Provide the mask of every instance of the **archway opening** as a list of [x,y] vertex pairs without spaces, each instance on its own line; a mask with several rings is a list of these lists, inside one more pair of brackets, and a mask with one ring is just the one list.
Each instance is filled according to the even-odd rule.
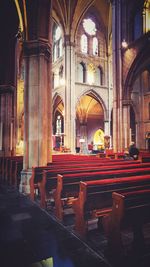
[[52,145],[54,150],[57,151],[61,151],[62,148],[64,144],[64,105],[62,100],[60,96],[57,96],[54,103],[53,108],[53,132]]
[[[96,132],[100,130],[104,133],[104,111],[102,105],[98,99],[94,96],[92,94],[88,94],[81,97],[76,108],[76,147],[80,147],[80,140],[84,140],[86,152],[89,152],[86,150],[93,150],[93,146],[95,145],[96,150],[98,150],[98,141],[97,137],[95,137]],[[100,143],[99,143],[100,146],[102,144]]]

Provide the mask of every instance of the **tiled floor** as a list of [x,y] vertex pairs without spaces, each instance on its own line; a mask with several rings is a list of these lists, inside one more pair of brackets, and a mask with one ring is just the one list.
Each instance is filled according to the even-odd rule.
[[51,211],[47,212],[39,208],[38,205],[32,202],[25,196],[21,194],[15,189],[0,185],[0,267],[39,267],[43,266],[56,267],[132,267],[150,267],[150,224],[145,225],[144,229],[145,243],[145,247],[139,251],[132,250],[132,232],[128,230],[123,232],[123,240],[125,248],[125,254],[121,258],[119,254],[112,258],[108,257],[107,253],[107,241],[103,233],[96,229],[89,231],[86,241],[80,240],[73,231],[73,219],[72,215],[65,216],[64,225],[60,224],[54,217]]
[[[71,233],[58,223],[49,214],[42,210],[35,204],[31,202],[28,198],[20,194],[14,189],[3,186],[0,186],[0,266],[5,267],[11,266],[12,267],[44,266],[55,267],[109,267],[109,264],[104,259]],[[47,259],[51,257],[50,261],[43,261],[40,265],[40,261]]]

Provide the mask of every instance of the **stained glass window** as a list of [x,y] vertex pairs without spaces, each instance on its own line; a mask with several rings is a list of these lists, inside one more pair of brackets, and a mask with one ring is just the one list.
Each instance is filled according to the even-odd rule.
[[150,29],[150,0],[146,0],[148,1],[145,1],[144,5],[143,20],[143,26],[144,30],[143,28],[144,33],[148,32]]
[[60,57],[62,56],[62,34],[61,29],[60,27],[55,25],[55,28],[53,34],[53,60],[55,61]]
[[93,55],[98,55],[98,41],[97,37],[94,37],[93,40]]
[[93,23],[92,19],[88,18],[89,19],[84,19],[83,21],[83,25],[85,32],[89,34],[90,35],[95,35],[96,31],[96,26],[94,22]]
[[87,53],[88,49],[88,46],[87,37],[84,33],[81,37],[81,49],[82,53]]

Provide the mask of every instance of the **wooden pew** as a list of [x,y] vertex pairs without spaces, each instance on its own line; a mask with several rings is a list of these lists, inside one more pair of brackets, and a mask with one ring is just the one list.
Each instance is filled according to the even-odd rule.
[[10,182],[12,186],[13,185],[16,186],[16,187],[20,185],[19,184],[21,179],[21,172],[23,169],[23,162],[21,161],[17,161],[13,160],[11,166],[11,173],[12,173]]
[[9,169],[7,171],[7,180],[10,185],[17,185],[17,176],[18,178],[21,174],[20,175],[22,168],[23,170],[23,159],[21,158],[14,158],[10,159],[9,165]]
[[11,163],[13,160],[18,161],[24,162],[23,161],[23,157],[21,156],[8,156],[10,157],[5,157],[3,160],[2,172],[2,176],[3,180],[4,181],[8,183],[10,182],[11,174]]
[[111,212],[112,208],[112,193],[115,192],[122,191],[126,192],[136,190],[150,189],[150,175],[139,175],[141,176],[126,177],[110,179],[107,179],[95,181],[80,182],[80,186],[79,197],[73,203],[73,207],[75,214],[75,231],[82,237],[86,236],[88,228],[88,222],[90,219],[103,217],[107,215]]
[[[76,198],[77,198],[79,193],[79,185],[80,181],[88,181],[113,178],[118,178],[118,179],[127,175],[128,176],[133,177],[131,176],[146,174],[150,174],[150,168],[149,164],[144,164],[145,166],[140,165],[135,166],[133,165],[130,170],[129,165],[126,169],[125,166],[124,166],[117,169],[111,170],[107,167],[107,170],[101,170],[100,168],[98,172],[84,172],[67,174],[67,173],[63,175],[57,175],[57,186],[53,193],[55,205],[56,211],[55,209],[55,214],[58,219],[61,220],[63,219],[64,202],[66,206],[68,202],[70,206],[72,200],[73,203],[75,197]],[[43,200],[41,197],[41,206],[45,208],[46,199],[47,193],[51,186],[52,181],[51,179],[47,179],[45,178],[43,188],[46,188],[46,192],[42,192],[42,194]],[[54,178],[53,181],[54,183]]]
[[[139,165],[139,168],[141,163],[140,161],[129,161],[111,160],[113,161],[101,162],[101,161],[96,164],[94,163],[89,164],[89,161],[87,164],[86,162],[81,164],[72,164],[72,165],[68,167],[68,162],[66,166],[64,164],[62,165],[57,166],[53,165],[49,166],[33,167],[32,170],[32,175],[30,179],[30,196],[31,200],[34,200],[34,194],[35,190],[39,187],[41,181],[43,184],[48,182],[47,187],[50,192],[52,188],[56,188],[57,181],[56,181],[58,172],[59,173],[63,174],[68,173],[74,173],[85,172],[85,169],[89,171],[89,172],[93,172],[100,169],[104,171],[105,168],[112,170],[115,168],[118,169],[124,166],[127,166],[134,165],[135,167]],[[44,205],[45,199],[41,200],[41,206],[45,208],[45,203]],[[41,192],[41,193],[44,198],[45,194],[46,193]],[[56,180],[52,180],[52,179],[52,178]]]
[[70,169],[77,168],[85,168],[92,167],[92,169],[95,165],[95,167],[106,166],[110,166],[116,164],[121,164],[125,165],[130,164],[135,164],[140,163],[142,162],[138,160],[136,161],[132,160],[126,161],[122,160],[118,159],[120,160],[108,160],[104,161],[98,160],[97,162],[93,161],[95,162],[86,161],[82,162],[81,161],[77,162],[67,162],[61,163],[61,162],[57,165],[56,166],[53,162],[48,164],[48,166],[44,166],[32,167],[32,174],[31,179],[33,180],[33,184],[41,181],[42,179],[42,172],[45,170],[51,170],[55,169],[56,170],[61,169],[65,169],[72,168]]
[[[150,222],[150,189],[148,184],[144,189],[140,190],[136,190],[132,191],[119,193],[115,192],[112,193],[112,197],[113,201],[112,210],[109,215],[104,222],[104,229],[106,229],[106,233],[108,237],[108,246],[110,252],[115,254],[123,253],[123,246],[122,237],[121,233],[122,229],[129,227],[133,229],[133,241],[134,247],[139,249],[144,247],[144,237],[142,229],[145,222]],[[106,221],[107,225],[105,226]]]

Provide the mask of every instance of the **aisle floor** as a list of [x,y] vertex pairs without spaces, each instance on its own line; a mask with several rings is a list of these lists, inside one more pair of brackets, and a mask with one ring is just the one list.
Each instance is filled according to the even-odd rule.
[[15,189],[0,185],[0,266],[7,267],[29,267],[38,267],[42,266],[57,267],[108,267],[110,266],[106,260],[95,252],[86,244],[79,239],[62,225],[57,222],[56,219],[46,212],[38,207],[38,205],[30,201],[27,197],[20,193]]
[[27,196],[19,193],[16,189],[2,185],[0,185],[0,266],[5,267],[85,267],[150,267],[150,224],[146,224],[144,227],[145,245],[139,252],[132,249],[132,240],[133,238],[132,231],[124,231],[122,235],[126,253],[123,258],[118,255],[114,258],[111,258],[104,252],[107,251],[107,241],[103,233],[100,232],[99,229],[94,229],[88,232],[86,241],[79,238],[73,230],[73,217],[69,215],[64,218],[63,224],[59,223],[53,215],[52,211],[46,211],[40,208],[37,203],[32,202]]

